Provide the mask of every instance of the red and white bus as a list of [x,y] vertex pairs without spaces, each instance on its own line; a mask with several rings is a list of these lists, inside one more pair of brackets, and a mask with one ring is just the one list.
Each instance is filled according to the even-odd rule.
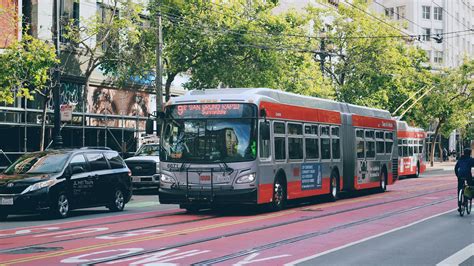
[[387,111],[359,106],[263,88],[249,89],[219,89],[190,91],[186,95],[173,98],[166,104],[161,137],[162,148],[160,155],[161,179],[159,193],[159,202],[177,204],[186,209],[194,210],[209,204],[268,204],[275,210],[282,209],[287,200],[326,194],[336,200],[340,191],[346,191],[379,188],[383,191],[397,179],[396,122]]
[[426,133],[423,129],[409,126],[406,122],[402,121],[397,121],[398,154],[398,159],[399,163],[398,170],[398,176],[413,176],[417,177],[426,170],[425,152],[425,145]]

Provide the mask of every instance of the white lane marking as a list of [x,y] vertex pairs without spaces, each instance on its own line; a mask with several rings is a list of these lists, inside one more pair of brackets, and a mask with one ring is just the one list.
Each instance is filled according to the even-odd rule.
[[250,255],[246,257],[242,260],[232,265],[235,266],[239,266],[254,263],[266,261],[284,257],[292,256],[288,254],[285,254],[276,256],[268,257],[257,259],[255,259],[256,257],[260,255],[261,254],[257,252],[257,253],[250,254]]
[[376,235],[372,236],[353,242],[347,244],[336,248],[332,249],[306,257],[290,262],[285,264],[285,266],[292,266],[297,264],[303,262],[334,252],[360,243],[379,237],[396,231],[401,230],[414,225],[425,221],[451,212],[458,209],[452,209],[447,211],[431,216],[404,226],[399,227]]
[[470,244],[461,250],[452,255],[444,260],[437,264],[437,266],[442,266],[459,265],[463,262],[468,259],[472,256],[474,256],[474,244]]
[[[173,210],[180,211],[180,209],[178,208],[171,208],[173,209],[155,210],[142,212],[117,215],[100,217],[87,219],[81,219],[69,221],[54,223],[46,224],[42,225],[32,226],[16,227],[8,229],[0,229],[0,232],[9,231],[23,230],[30,229],[35,229],[39,227],[51,226],[58,225],[62,225],[72,223],[76,223],[76,221],[79,225],[80,227],[80,222],[102,220],[109,218],[122,218],[130,216],[138,215],[143,214],[158,212],[157,214],[159,214],[162,212],[168,212],[172,213]],[[111,221],[112,222],[116,221],[115,220],[115,219]],[[95,224],[91,224],[92,227]],[[128,204],[126,204],[127,208]]]

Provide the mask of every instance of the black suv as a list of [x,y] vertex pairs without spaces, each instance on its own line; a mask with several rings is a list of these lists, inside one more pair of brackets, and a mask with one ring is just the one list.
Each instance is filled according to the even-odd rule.
[[71,150],[51,150],[26,154],[17,160],[0,175],[0,219],[5,219],[9,214],[47,211],[54,216],[61,218],[68,216],[70,210],[77,208],[104,206],[113,211],[122,211],[132,195],[131,184],[131,173],[118,153],[112,150],[83,148]]

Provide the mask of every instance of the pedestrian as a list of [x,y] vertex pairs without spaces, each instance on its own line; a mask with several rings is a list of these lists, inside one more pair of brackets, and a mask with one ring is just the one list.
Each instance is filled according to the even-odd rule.
[[447,161],[448,156],[448,152],[446,148],[443,148],[443,156],[442,154],[443,158],[443,162],[446,161]]

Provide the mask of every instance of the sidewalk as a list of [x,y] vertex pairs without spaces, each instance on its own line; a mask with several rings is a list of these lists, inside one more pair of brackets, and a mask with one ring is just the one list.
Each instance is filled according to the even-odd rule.
[[434,162],[434,163],[433,167],[431,167],[429,162],[428,161],[426,171],[431,171],[446,170],[450,170],[454,171],[454,167],[456,163],[457,162]]

